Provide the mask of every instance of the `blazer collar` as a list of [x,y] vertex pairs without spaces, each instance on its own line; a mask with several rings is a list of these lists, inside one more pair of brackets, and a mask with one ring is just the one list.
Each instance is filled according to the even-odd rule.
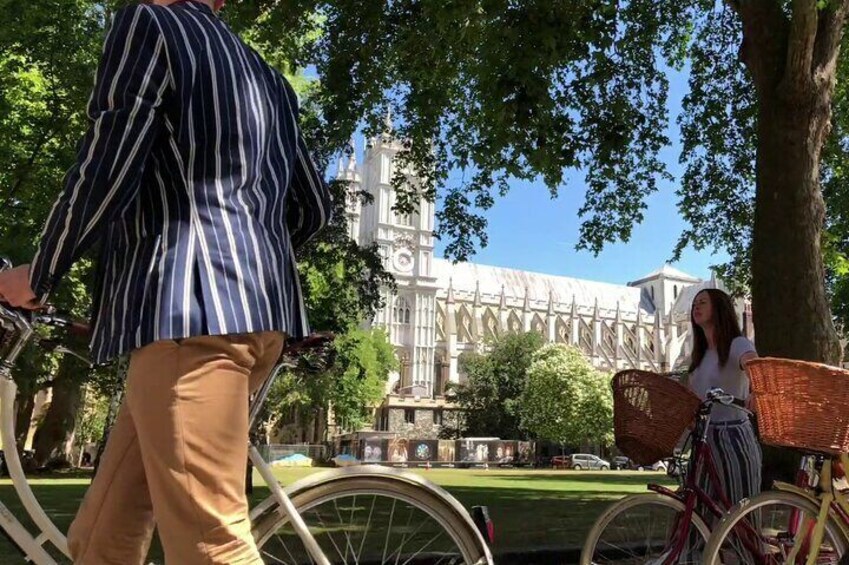
[[198,0],[180,0],[172,5],[184,5],[194,10],[203,12],[209,15],[215,15],[214,11],[205,3]]

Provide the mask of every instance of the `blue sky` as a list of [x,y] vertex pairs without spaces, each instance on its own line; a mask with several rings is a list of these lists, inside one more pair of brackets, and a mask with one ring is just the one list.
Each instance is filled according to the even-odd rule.
[[[585,187],[579,174],[570,170],[556,200],[552,199],[542,182],[531,183],[515,181],[509,194],[496,200],[494,207],[487,212],[489,242],[486,248],[479,249],[471,261],[492,265],[621,284],[638,279],[659,268],[670,259],[677,240],[686,225],[677,208],[676,182],[661,182],[658,191],[649,198],[644,221],[634,227],[629,243],[608,244],[598,256],[575,249],[579,234],[580,221],[578,211],[583,203]],[[670,95],[669,99],[670,121],[668,135],[672,143],[664,149],[661,156],[671,174],[677,179],[681,176],[682,168],[678,163],[680,151],[676,118],[680,110],[681,100],[687,91],[687,74],[670,72]],[[728,260],[725,254],[712,255],[710,250],[699,252],[688,248],[674,267],[694,276],[706,279],[710,277],[710,267]],[[436,254],[442,258],[445,242],[437,241]],[[358,147],[358,159],[364,148]]]
[[[578,211],[583,203],[584,185],[578,174],[572,173],[554,201],[542,183],[515,182],[511,191],[506,197],[497,200],[495,206],[487,212],[489,242],[486,248],[480,249],[472,261],[499,266],[615,283],[623,283],[637,279],[668,262],[679,236],[686,225],[677,208],[676,182],[662,182],[658,191],[649,198],[644,222],[633,228],[630,242],[609,244],[597,257],[587,251],[575,251],[580,225]],[[670,124],[668,135],[673,144],[662,152],[663,160],[674,177],[680,178],[683,169],[678,163],[680,148],[675,118],[680,110],[680,102],[687,91],[686,74],[670,73]],[[726,261],[726,254],[711,255],[710,251],[687,249],[675,267],[699,278],[710,278],[710,266]],[[445,243],[437,243],[437,253],[441,257]]]

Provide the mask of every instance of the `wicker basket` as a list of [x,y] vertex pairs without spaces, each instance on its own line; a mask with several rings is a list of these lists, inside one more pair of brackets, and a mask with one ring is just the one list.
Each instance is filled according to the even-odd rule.
[[753,398],[761,440],[768,444],[834,455],[849,451],[849,371],[822,364],[779,358],[756,358],[746,365],[750,375]]
[[637,370],[626,370],[616,374],[612,380],[614,407],[614,431],[616,444],[622,453],[639,465],[650,465],[664,458],[672,456],[675,448],[687,428],[693,421],[701,401],[690,389],[665,375]]

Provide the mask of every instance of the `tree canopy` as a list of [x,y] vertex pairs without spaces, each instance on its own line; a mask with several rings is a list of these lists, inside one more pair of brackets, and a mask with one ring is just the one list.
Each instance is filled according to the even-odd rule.
[[527,382],[518,404],[522,427],[532,433],[534,437],[570,446],[601,445],[607,446],[613,444],[613,401],[609,375],[597,371],[582,352],[576,348],[565,344],[549,344],[537,351],[528,370]]
[[[31,260],[41,229],[54,200],[63,188],[63,176],[76,157],[78,143],[88,125],[85,110],[110,16],[125,1],[101,0],[46,0],[42,1],[0,0],[0,255],[10,257],[15,264]],[[344,334],[343,342],[358,338],[345,332],[373,315],[381,300],[381,287],[392,287],[393,281],[382,264],[374,246],[358,247],[347,236],[344,209],[348,185],[333,181],[335,221],[299,253],[312,328]],[[40,430],[37,441],[42,459],[52,457],[65,445],[83,402],[99,404],[83,395],[83,383],[95,379],[94,391],[109,394],[115,386],[100,386],[104,381],[117,382],[115,369],[91,373],[70,358],[57,359],[34,349],[26,352],[14,374],[20,389],[18,429],[24,434],[28,431],[34,393],[40,388],[55,387],[64,401],[51,403],[41,426],[49,425],[51,431]],[[278,45],[261,41],[255,30],[262,26],[262,18],[242,21],[238,28],[244,38],[290,79],[304,101],[303,128],[318,161],[323,167],[335,149],[322,146],[323,137],[316,135],[315,105],[310,102],[316,84],[280,55]],[[88,315],[91,301],[91,264],[95,250],[72,269],[50,299],[56,306],[81,318]]]
[[522,333],[508,333],[487,344],[487,351],[480,353],[467,353],[460,356],[460,370],[466,377],[465,383],[451,387],[455,403],[463,410],[462,429],[453,431],[467,436],[488,437],[499,437],[505,439],[527,439],[527,431],[521,428],[519,419],[520,399],[527,381],[527,373],[535,353],[545,342],[543,336],[534,332]]
[[[739,289],[751,282],[759,346],[765,353],[836,362],[840,355],[825,292],[822,252],[824,223],[830,227],[831,250],[844,253],[842,222],[827,215],[819,182],[840,177],[846,143],[828,133],[833,112],[838,135],[845,115],[844,88],[834,89],[845,65],[841,52],[847,0],[627,0],[523,0],[461,0],[362,2],[354,0],[303,0],[283,3],[255,0],[232,7],[232,18],[262,19],[256,35],[279,46],[284,58],[315,69],[321,80],[314,99],[320,107],[321,133],[331,146],[341,147],[362,122],[376,132],[388,106],[396,118],[396,134],[408,144],[401,158],[427,174],[421,190],[425,196],[442,198],[437,227],[450,257],[464,260],[487,241],[485,211],[518,180],[541,179],[553,194],[583,179],[586,187],[578,246],[597,252],[610,241],[627,241],[661,180],[672,178],[659,154],[669,145],[669,70],[687,72],[689,87],[679,119],[684,173],[677,179],[680,214],[690,223],[671,253],[675,258],[685,247],[729,251],[732,259],[720,273]],[[396,178],[400,210],[412,206],[419,194]],[[462,181],[448,179],[455,169],[463,169]],[[832,185],[825,196],[840,192]]]

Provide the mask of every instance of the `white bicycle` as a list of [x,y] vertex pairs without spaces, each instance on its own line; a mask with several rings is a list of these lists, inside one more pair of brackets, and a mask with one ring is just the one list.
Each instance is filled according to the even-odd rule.
[[[492,530],[484,507],[473,519],[464,507],[448,492],[417,475],[377,466],[356,466],[315,474],[284,488],[275,478],[271,468],[255,446],[250,444],[250,460],[272,492],[269,497],[251,509],[253,532],[265,563],[272,564],[437,564],[490,565],[494,562],[486,541],[491,540]],[[15,446],[15,402],[17,387],[11,376],[15,361],[28,343],[35,342],[61,353],[80,355],[51,340],[43,340],[41,328],[62,331],[82,329],[80,325],[50,308],[37,312],[19,310],[0,304],[0,431],[5,449],[6,464],[16,492],[38,531],[33,534],[0,502],[0,528],[28,562],[38,565],[69,563],[67,540],[43,509],[30,488]],[[292,366],[294,355],[305,347],[296,345],[287,349],[271,376],[252,400],[250,415],[252,427],[269,392],[273,381],[284,367]],[[0,257],[0,271],[10,267],[10,263]]]

